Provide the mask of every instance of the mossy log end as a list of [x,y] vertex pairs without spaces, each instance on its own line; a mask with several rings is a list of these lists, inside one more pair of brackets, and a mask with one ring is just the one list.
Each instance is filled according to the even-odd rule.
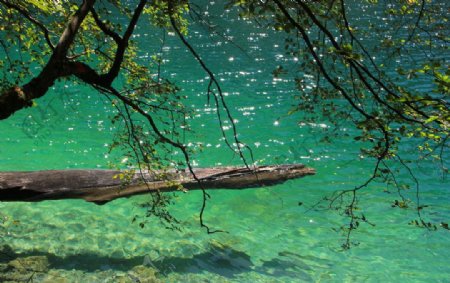
[[62,170],[15,172],[0,172],[0,201],[35,201],[65,199],[83,199],[87,201],[98,203],[105,203],[114,199],[154,191],[174,191],[179,189],[181,184],[185,189],[215,189],[219,188],[228,189],[240,189],[278,184],[287,180],[315,174],[315,170],[298,164],[293,165],[259,166],[250,170],[244,167],[197,168],[194,171],[200,183],[195,180],[189,171],[148,172],[133,173],[129,175],[125,172],[114,170]]

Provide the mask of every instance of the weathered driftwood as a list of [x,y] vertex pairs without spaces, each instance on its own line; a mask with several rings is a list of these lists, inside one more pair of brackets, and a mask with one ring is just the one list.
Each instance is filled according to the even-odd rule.
[[123,172],[114,170],[63,170],[16,172],[0,172],[0,201],[34,201],[78,198],[97,203],[104,203],[120,197],[125,197],[157,190],[164,191],[173,191],[179,189],[180,184],[187,189],[207,189],[218,188],[239,189],[277,184],[287,180],[315,174],[314,169],[308,168],[303,165],[281,165],[279,166],[259,166],[250,171],[246,168],[231,167],[211,168],[198,168],[194,170],[201,184],[195,180],[189,171],[171,171],[162,173],[154,172],[135,173],[129,176],[128,182],[124,183]]

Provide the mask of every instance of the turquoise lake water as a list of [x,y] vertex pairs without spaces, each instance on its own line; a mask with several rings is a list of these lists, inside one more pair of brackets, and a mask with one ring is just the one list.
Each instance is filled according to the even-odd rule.
[[[181,231],[170,231],[151,217],[143,230],[131,220],[135,215],[143,216],[146,210],[140,206],[150,197],[144,195],[120,199],[101,206],[78,200],[50,201],[35,203],[0,203],[0,247],[8,253],[22,257],[44,254],[49,260],[52,277],[67,282],[115,282],[137,265],[149,265],[158,269],[159,278],[166,282],[399,282],[450,282],[450,231],[443,229],[432,231],[407,224],[418,217],[414,208],[402,209],[390,207],[399,196],[394,191],[386,192],[386,184],[375,183],[360,192],[360,206],[367,217],[376,226],[362,225],[352,236],[353,248],[343,251],[341,246],[346,237],[336,229],[349,221],[334,211],[324,209],[310,210],[311,206],[336,190],[355,187],[370,177],[373,160],[359,159],[359,144],[353,140],[351,127],[340,129],[351,134],[329,143],[321,142],[329,126],[326,121],[315,123],[301,123],[301,114],[286,115],[296,103],[292,76],[273,79],[272,70],[278,65],[295,66],[296,60],[284,54],[282,35],[262,29],[225,13],[215,21],[225,27],[222,31],[246,52],[219,37],[210,38],[204,28],[193,24],[189,38],[221,83],[241,140],[252,147],[258,164],[302,163],[316,169],[318,174],[271,187],[233,191],[213,190],[205,214],[205,221],[212,228],[227,231],[210,235],[198,225],[202,196],[200,191],[173,194],[175,204],[169,209],[181,223]],[[59,82],[34,108],[21,111],[8,120],[0,122],[0,171],[87,168],[106,168],[120,153],[107,154],[115,129],[108,120],[113,113],[109,102],[88,87],[73,87],[70,82]],[[214,107],[206,101],[207,77],[176,37],[168,33],[164,54],[163,74],[178,84],[195,114],[191,122],[194,131],[185,141],[195,147],[201,143],[204,149],[192,158],[197,167],[243,164],[223,143]],[[421,203],[430,206],[422,213],[425,219],[437,224],[450,221],[450,182],[433,162],[420,162],[412,165],[421,186]],[[138,31],[142,60],[158,50],[161,31],[148,31],[142,25]],[[44,273],[33,278],[38,282],[49,280]],[[415,190],[404,192],[407,198],[415,200]],[[400,173],[398,179],[411,183],[406,173]],[[407,156],[414,158],[414,150],[405,145]],[[230,133],[229,124],[225,124],[225,132]],[[0,262],[8,260],[0,256]]]

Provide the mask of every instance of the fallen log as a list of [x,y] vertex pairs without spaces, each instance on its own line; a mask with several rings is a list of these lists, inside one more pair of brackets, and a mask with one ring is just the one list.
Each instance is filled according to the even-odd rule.
[[181,186],[186,189],[215,189],[219,188],[228,189],[240,189],[278,184],[287,180],[315,174],[315,170],[298,164],[293,165],[260,166],[250,169],[242,167],[197,168],[193,170],[200,182],[196,181],[188,170],[180,171],[173,170],[164,172],[133,172],[129,173],[115,170],[61,170],[14,172],[0,172],[0,201],[35,201],[65,199],[83,199],[90,202],[105,203],[114,199],[154,191],[177,191]]

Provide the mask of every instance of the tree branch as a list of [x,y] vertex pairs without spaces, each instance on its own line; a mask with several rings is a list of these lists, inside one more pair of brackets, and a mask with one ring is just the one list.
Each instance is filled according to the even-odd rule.
[[376,118],[369,114],[361,108],[352,100],[350,96],[336,81],[331,78],[322,62],[322,61],[316,52],[314,46],[311,41],[306,31],[298,22],[293,19],[284,5],[278,0],[273,0],[283,14],[293,26],[295,26],[302,36],[311,54],[315,60],[317,65],[327,81],[337,90],[339,91],[355,110],[356,110],[363,116],[367,119],[372,120]]
[[[408,121],[413,122],[424,125],[424,123],[415,119],[407,117],[397,109],[384,100],[371,88],[369,83],[366,78],[362,75],[361,70],[371,79],[377,84],[381,87],[389,94],[397,98],[400,96],[378,78],[373,75],[364,65],[359,62],[355,60],[350,58],[345,58],[349,63],[356,71],[361,81],[365,84],[368,89],[372,94],[377,101],[384,105],[388,108],[393,111],[402,118]],[[307,4],[299,0],[295,0],[302,8],[308,16],[314,23],[328,38],[333,46],[336,50],[341,51],[342,49],[331,33],[317,18]],[[405,103],[418,114],[427,119],[429,118],[429,115],[422,111],[414,104],[407,101]],[[279,3],[279,0],[274,2]],[[439,122],[437,119],[436,121],[438,124]]]
[[40,22],[32,16],[29,12],[17,5],[4,0],[0,0],[0,3],[4,4],[5,6],[18,12],[41,30],[44,34],[47,43],[49,47],[53,50],[56,49],[51,41],[49,34],[49,30],[45,27],[43,23]]
[[95,0],[83,0],[83,2],[68,24],[61,36],[48,62],[39,75],[23,86],[24,87],[15,86],[0,95],[0,120],[8,118],[10,116],[20,109],[28,107],[32,105],[32,100],[43,96],[54,83],[56,79],[73,74],[71,70],[64,69],[67,58],[66,58],[68,51],[74,40],[80,26],[90,9],[94,6]]
[[103,32],[104,33],[109,36],[118,44],[119,44],[122,42],[122,38],[115,32],[108,27],[104,22],[102,22],[94,8],[90,8],[92,9],[90,11],[97,25]]
[[55,57],[56,60],[63,60],[66,56],[69,48],[72,44],[74,40],[80,26],[86,16],[90,10],[93,6],[96,0],[83,0],[82,4],[74,15],[66,28],[60,38],[54,52],[52,57]]
[[140,0],[138,5],[134,12],[127,29],[124,34],[122,38],[119,42],[116,41],[118,46],[116,52],[113,64],[110,69],[108,73],[103,76],[106,82],[112,83],[114,79],[118,76],[122,63],[124,59],[124,55],[129,43],[129,40],[133,32],[142,13],[144,8],[147,3],[147,0]]

